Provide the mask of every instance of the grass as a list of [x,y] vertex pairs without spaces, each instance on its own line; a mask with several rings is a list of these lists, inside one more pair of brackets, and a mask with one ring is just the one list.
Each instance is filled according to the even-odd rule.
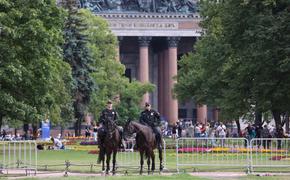
[[[205,164],[207,165],[190,166],[192,165],[184,166],[179,166],[180,172],[210,171],[241,172],[246,172],[247,168],[246,167],[247,163],[246,158],[248,157],[244,154],[230,153],[223,154],[219,153],[213,153],[205,154],[201,157],[201,153],[184,153],[179,155],[179,162],[185,164]],[[38,162],[37,160],[39,170],[50,170],[65,171],[65,162],[68,161],[72,164],[68,169],[72,172],[101,172],[101,166],[96,164],[97,158],[97,154],[90,154],[86,151],[62,150],[58,151],[38,151]],[[117,163],[125,165],[135,166],[135,168],[129,167],[120,167],[117,172],[124,172],[127,170],[134,173],[138,172],[139,164],[139,153],[119,153],[117,156]],[[289,160],[285,161],[273,161],[269,160],[270,157],[268,153],[253,155],[253,159],[255,164],[262,164],[264,161],[264,164],[280,165],[282,164],[289,165]],[[175,150],[167,150],[166,155],[166,169],[172,172],[176,172],[176,155]],[[290,172],[290,168],[273,168],[269,169],[265,168],[255,168],[255,170],[266,171],[281,170]],[[159,162],[157,154],[156,157],[156,169],[160,168],[159,167]],[[145,160],[144,167],[145,172],[147,168],[146,161]],[[4,157],[0,157],[0,164],[2,159]],[[225,164],[230,164],[226,166],[221,166]],[[92,163],[94,166],[90,166]]]
[[[179,167],[180,172],[212,171],[221,172],[219,171],[228,172],[247,172],[247,153],[232,153],[228,152],[222,153],[213,152],[203,153],[193,152],[195,153],[180,153],[178,157],[179,162],[186,165]],[[69,160],[70,164],[69,171],[74,172],[101,172],[101,168],[100,165],[96,165],[97,155],[91,154],[86,151],[65,150],[55,151],[38,151],[37,163],[39,170],[50,170],[65,171],[65,162]],[[124,165],[118,169],[119,174],[127,171],[134,173],[138,172],[139,164],[139,153],[119,153],[117,156],[117,163]],[[290,160],[277,161],[269,160],[273,156],[277,156],[284,155],[281,153],[254,153],[252,157],[254,165],[289,165],[290,164]],[[166,170],[172,172],[176,172],[176,161],[177,159],[175,149],[166,149]],[[270,169],[263,167],[261,168],[256,168],[253,170],[266,171],[286,171],[290,172],[290,168],[272,168]],[[171,147],[175,147],[175,141],[171,139],[165,139],[167,145]],[[11,154],[11,161],[18,158],[18,156],[24,157],[24,154],[15,153],[17,155]],[[202,146],[210,141],[204,141],[196,140],[196,142]],[[159,162],[157,153],[156,156],[156,169],[159,169]],[[243,146],[244,141],[234,142],[238,146]],[[0,152],[0,165],[3,160],[3,152]],[[188,145],[186,140],[182,143],[188,147],[189,147],[194,145]],[[144,166],[144,172],[147,169],[146,160]],[[193,164],[201,164],[193,166],[185,164]],[[6,152],[6,163],[8,159]],[[30,154],[26,154],[27,159]],[[34,157],[32,157],[32,162],[34,162]],[[124,167],[128,165],[132,167]],[[227,164],[227,167],[222,165]]]

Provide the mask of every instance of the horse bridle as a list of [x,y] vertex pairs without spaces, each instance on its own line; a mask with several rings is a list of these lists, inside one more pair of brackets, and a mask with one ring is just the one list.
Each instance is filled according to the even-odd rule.
[[[135,128],[134,127],[135,131],[136,132],[129,132],[130,134],[134,134],[135,133],[137,134],[142,131],[138,130],[140,129]],[[131,120],[127,125],[128,128],[130,125],[131,124],[132,127],[133,125],[131,123],[133,122]]]

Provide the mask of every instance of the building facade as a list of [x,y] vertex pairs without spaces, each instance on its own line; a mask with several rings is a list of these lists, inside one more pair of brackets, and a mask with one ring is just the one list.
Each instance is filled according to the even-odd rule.
[[172,125],[179,119],[188,119],[204,123],[210,120],[217,120],[217,110],[209,108],[205,105],[197,105],[191,100],[184,104],[179,103],[173,96],[172,90],[176,81],[174,78],[178,72],[178,61],[182,55],[192,51],[195,43],[201,35],[202,30],[199,25],[200,19],[198,12],[198,0],[79,0],[79,6],[89,9],[98,16],[105,18],[108,22],[109,26],[112,31],[118,38],[119,42],[116,48],[118,55],[116,59],[126,66],[126,70],[125,74],[130,80],[135,79],[144,83],[150,82],[156,85],[156,89],[153,93],[144,95],[142,103],[149,102],[161,113],[162,117]]

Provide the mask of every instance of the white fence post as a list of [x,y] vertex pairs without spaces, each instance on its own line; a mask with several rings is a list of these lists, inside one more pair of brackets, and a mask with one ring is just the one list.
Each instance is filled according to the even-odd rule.
[[254,168],[271,168],[271,170],[276,170],[273,168],[281,168],[278,170],[283,170],[283,168],[290,168],[290,157],[288,157],[290,150],[290,145],[289,147],[290,139],[282,138],[255,138],[250,140],[251,148],[251,169],[253,172]]
[[249,169],[249,148],[248,150],[249,143],[247,139],[243,138],[180,138],[176,140],[176,164],[177,172],[180,172],[180,167],[189,168],[193,168],[205,166],[228,167],[232,168],[233,167],[239,167]]
[[[36,175],[37,169],[37,145],[35,141],[2,141],[0,142],[1,146],[3,155],[2,158],[2,166],[1,164],[2,171],[6,170],[7,172],[11,170],[25,170],[27,176],[27,173],[33,171]],[[34,158],[34,162],[33,164],[33,160]]]
[[[134,148],[136,144],[135,141],[135,139],[131,139],[126,141],[126,146],[130,148],[125,148],[125,151],[122,151],[118,152],[117,157],[117,166],[118,168],[133,169],[139,169],[140,167],[140,158],[139,151],[135,150]],[[163,142],[163,166],[165,170],[166,168],[166,144],[165,140],[161,141]],[[159,158],[155,158],[155,164],[159,166]],[[154,153],[157,154],[158,154],[158,150],[155,150]],[[158,156],[157,156],[155,157],[160,157]],[[145,166],[143,167],[148,167],[146,166]],[[158,163],[156,163],[157,161]],[[128,145],[130,146],[127,146]]]

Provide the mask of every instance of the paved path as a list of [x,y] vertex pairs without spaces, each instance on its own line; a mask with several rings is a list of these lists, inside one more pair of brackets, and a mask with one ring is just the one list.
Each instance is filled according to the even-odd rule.
[[236,177],[247,176],[247,174],[246,173],[238,172],[197,172],[193,173],[188,173],[193,176],[206,177],[220,177],[218,178],[225,177]]
[[[23,170],[9,170],[9,174],[13,175],[13,177],[9,177],[8,179],[20,179],[29,177],[44,178],[51,177],[49,178],[56,177],[62,177],[66,174],[64,172],[50,171],[38,171],[35,177],[34,172],[29,172],[31,173],[27,175],[29,176],[25,176],[25,171]],[[197,172],[195,173],[188,173],[193,176],[204,177],[217,177],[221,178],[222,177],[238,177],[245,176],[248,174],[236,172]],[[99,173],[73,173],[69,172],[68,175],[68,176],[72,176],[76,177],[80,176],[81,177],[101,177],[106,175]],[[160,175],[165,176],[170,176],[176,173],[169,173],[167,172]],[[116,176],[122,176],[125,174],[119,174],[116,174]],[[157,175],[159,175],[159,173],[154,173]],[[4,171],[4,174],[8,173]],[[146,173],[143,174],[146,175]],[[136,174],[131,174],[134,175]]]

